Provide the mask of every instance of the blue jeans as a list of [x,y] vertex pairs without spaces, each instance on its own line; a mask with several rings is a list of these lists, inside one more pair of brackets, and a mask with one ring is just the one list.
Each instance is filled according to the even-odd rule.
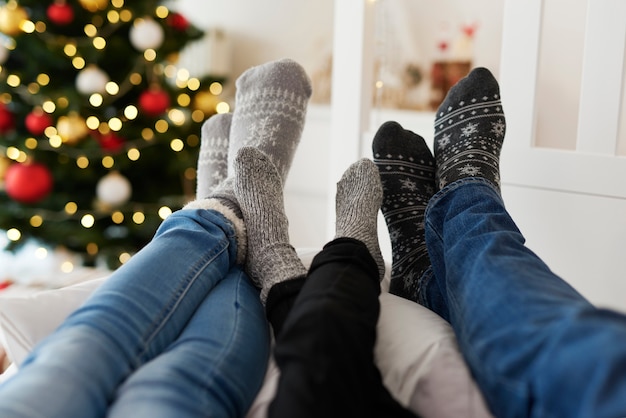
[[240,417],[245,415],[263,382],[270,348],[269,330],[258,292],[235,261],[237,248],[232,225],[218,212],[206,210],[181,210],[166,218],[151,242],[121,267],[76,311],[50,336],[35,348],[16,376],[0,387],[0,417],[98,417],[102,416],[137,417]]
[[569,285],[555,274],[532,252],[524,246],[525,240],[509,215],[499,194],[489,183],[480,179],[463,179],[447,186],[432,198],[426,212],[426,241],[432,264],[432,274],[423,275],[421,286],[422,303],[450,321],[458,338],[460,347],[494,414],[499,417],[626,417],[626,317],[618,313],[594,307]]

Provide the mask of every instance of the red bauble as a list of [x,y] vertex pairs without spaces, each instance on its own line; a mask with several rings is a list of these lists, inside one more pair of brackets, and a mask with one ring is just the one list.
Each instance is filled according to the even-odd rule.
[[102,149],[106,152],[116,153],[120,151],[124,148],[125,139],[112,132],[104,135],[99,135],[97,139]]
[[29,113],[26,117],[24,122],[26,127],[30,133],[36,136],[42,135],[44,133],[45,129],[53,125],[54,121],[52,117],[40,109],[36,109]]
[[44,165],[40,163],[15,163],[7,169],[4,180],[6,193],[14,200],[23,203],[30,204],[39,202],[47,196],[52,189],[53,183],[53,178],[48,168]]
[[169,15],[167,19],[167,23],[174,29],[178,31],[184,31],[188,29],[190,25],[188,21],[182,14],[174,12]]
[[154,87],[149,90],[142,93],[139,98],[139,106],[145,115],[151,117],[155,117],[160,115],[166,111],[170,105],[170,99],[168,93],[158,87]]
[[11,130],[15,127],[15,119],[14,115],[4,104],[0,104],[0,134],[3,134]]
[[47,10],[47,16],[49,20],[55,24],[62,26],[70,24],[74,19],[74,12],[71,6],[63,1],[57,1],[49,6]]

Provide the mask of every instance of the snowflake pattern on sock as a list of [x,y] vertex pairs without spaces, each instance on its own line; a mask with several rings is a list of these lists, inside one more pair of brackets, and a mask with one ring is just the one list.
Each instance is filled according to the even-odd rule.
[[474,70],[465,78],[452,88],[437,112],[435,124],[435,156],[437,164],[436,176],[439,189],[459,179],[469,177],[483,177],[500,189],[499,157],[506,129],[505,120],[497,82],[488,70],[480,68]]
[[424,215],[426,207],[435,190],[434,174],[435,170],[435,161],[424,139],[394,122],[387,122],[381,126],[374,139],[373,146],[374,161],[378,167],[383,187],[383,204],[381,209],[389,231],[392,248],[392,264],[390,288],[391,293],[417,302],[419,280],[430,265],[424,234]]
[[203,125],[201,133],[201,143],[198,157],[197,170],[196,198],[200,199],[205,198],[210,195],[214,190],[228,175],[228,161],[229,133],[232,114],[216,114],[207,120]]
[[294,157],[304,125],[308,103],[312,91],[309,78],[303,68],[292,60],[279,60],[249,69],[236,80],[236,102],[230,134],[229,165],[230,167],[239,148],[246,146],[252,146],[267,154],[272,160],[284,182]]
[[228,140],[225,138],[215,137],[211,137],[202,142],[202,146],[198,158],[198,165],[199,169],[207,168],[208,182],[214,185],[216,185],[226,178],[227,172]]

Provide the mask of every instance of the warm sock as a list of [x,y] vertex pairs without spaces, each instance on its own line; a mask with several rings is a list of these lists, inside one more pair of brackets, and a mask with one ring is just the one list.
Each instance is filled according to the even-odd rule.
[[379,276],[382,281],[385,271],[384,261],[379,246],[377,230],[377,215],[382,203],[383,192],[377,167],[371,160],[364,158],[352,164],[346,171],[337,184],[336,201],[336,233],[335,238],[346,237],[355,239],[363,242],[378,265]]
[[232,117],[230,113],[214,115],[204,122],[201,131],[201,140],[197,168],[197,174],[196,199],[202,199],[208,197],[212,193],[216,186],[226,178],[228,174],[228,151],[229,135]]
[[271,62],[248,69],[236,81],[235,109],[230,120],[230,130],[228,134],[228,177],[213,189],[211,197],[220,199],[222,203],[239,216],[242,216],[234,191],[233,164],[238,151],[245,146],[255,147],[267,155],[278,170],[282,183],[284,183],[301,137],[308,103],[311,93],[310,81],[304,69],[295,61],[284,59]]
[[470,177],[480,177],[490,181],[499,191],[500,185],[499,157],[505,132],[505,119],[501,103],[498,83],[488,69],[476,68],[466,77],[453,86],[437,111],[435,123],[435,139],[434,148],[437,167],[436,177],[440,188],[459,179]]
[[268,293],[274,284],[305,276],[307,271],[294,249],[289,243],[288,222],[284,207],[282,178],[269,157],[255,147],[242,147],[237,153],[233,166],[235,174],[234,191],[242,212],[246,226],[248,243],[246,263],[246,269],[253,282],[261,289],[261,301],[265,304]]
[[312,92],[309,78],[303,68],[297,62],[287,59],[282,59],[251,68],[244,72],[236,81],[236,89],[235,108],[230,132],[229,163],[231,167],[238,150],[243,146],[256,147],[268,155],[278,171],[284,184],[303,130],[308,102]]
[[389,231],[392,247],[392,266],[389,292],[417,302],[418,280],[430,266],[430,262],[425,242],[424,217],[426,207],[435,190],[435,160],[423,137],[404,129],[397,122],[386,122],[378,130],[374,138],[372,147],[375,162],[379,171],[383,189],[383,197],[382,212]]

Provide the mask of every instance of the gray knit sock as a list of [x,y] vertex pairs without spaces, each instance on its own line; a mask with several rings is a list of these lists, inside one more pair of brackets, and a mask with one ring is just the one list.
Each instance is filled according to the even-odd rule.
[[359,240],[365,244],[378,266],[380,280],[384,277],[385,269],[384,262],[379,245],[377,231],[377,216],[382,204],[383,192],[378,169],[372,160],[364,158],[350,165],[337,184],[336,201],[336,234],[334,238],[347,237]]
[[392,249],[392,265],[389,292],[413,301],[418,301],[418,281],[431,265],[425,241],[424,219],[426,207],[435,190],[435,160],[423,137],[404,129],[397,122],[385,122],[379,129],[374,137],[372,145],[375,163],[379,170],[384,193],[382,211],[390,234]]
[[235,107],[230,131],[229,162],[230,168],[239,148],[246,146],[256,147],[268,155],[278,170],[281,179],[284,184],[302,133],[308,102],[312,92],[309,78],[303,68],[295,61],[284,59],[249,68],[236,81],[236,89]]
[[449,92],[437,111],[435,123],[435,139],[434,148],[437,167],[436,176],[440,188],[459,179],[470,177],[480,177],[488,180],[500,189],[499,157],[505,133],[505,119],[501,103],[498,83],[488,69],[476,68],[466,77],[458,82]]
[[294,249],[289,243],[288,222],[284,207],[282,180],[270,157],[254,147],[242,147],[237,153],[233,167],[235,174],[234,190],[244,216],[247,232],[248,246],[246,262],[246,269],[253,282],[261,289],[261,300],[264,305],[272,285],[288,280],[305,276],[307,271]]
[[224,114],[215,114],[204,122],[201,131],[201,141],[197,167],[197,173],[196,198],[200,199],[208,197],[219,183],[223,181],[228,175],[228,152],[229,136],[232,116],[229,112]]

